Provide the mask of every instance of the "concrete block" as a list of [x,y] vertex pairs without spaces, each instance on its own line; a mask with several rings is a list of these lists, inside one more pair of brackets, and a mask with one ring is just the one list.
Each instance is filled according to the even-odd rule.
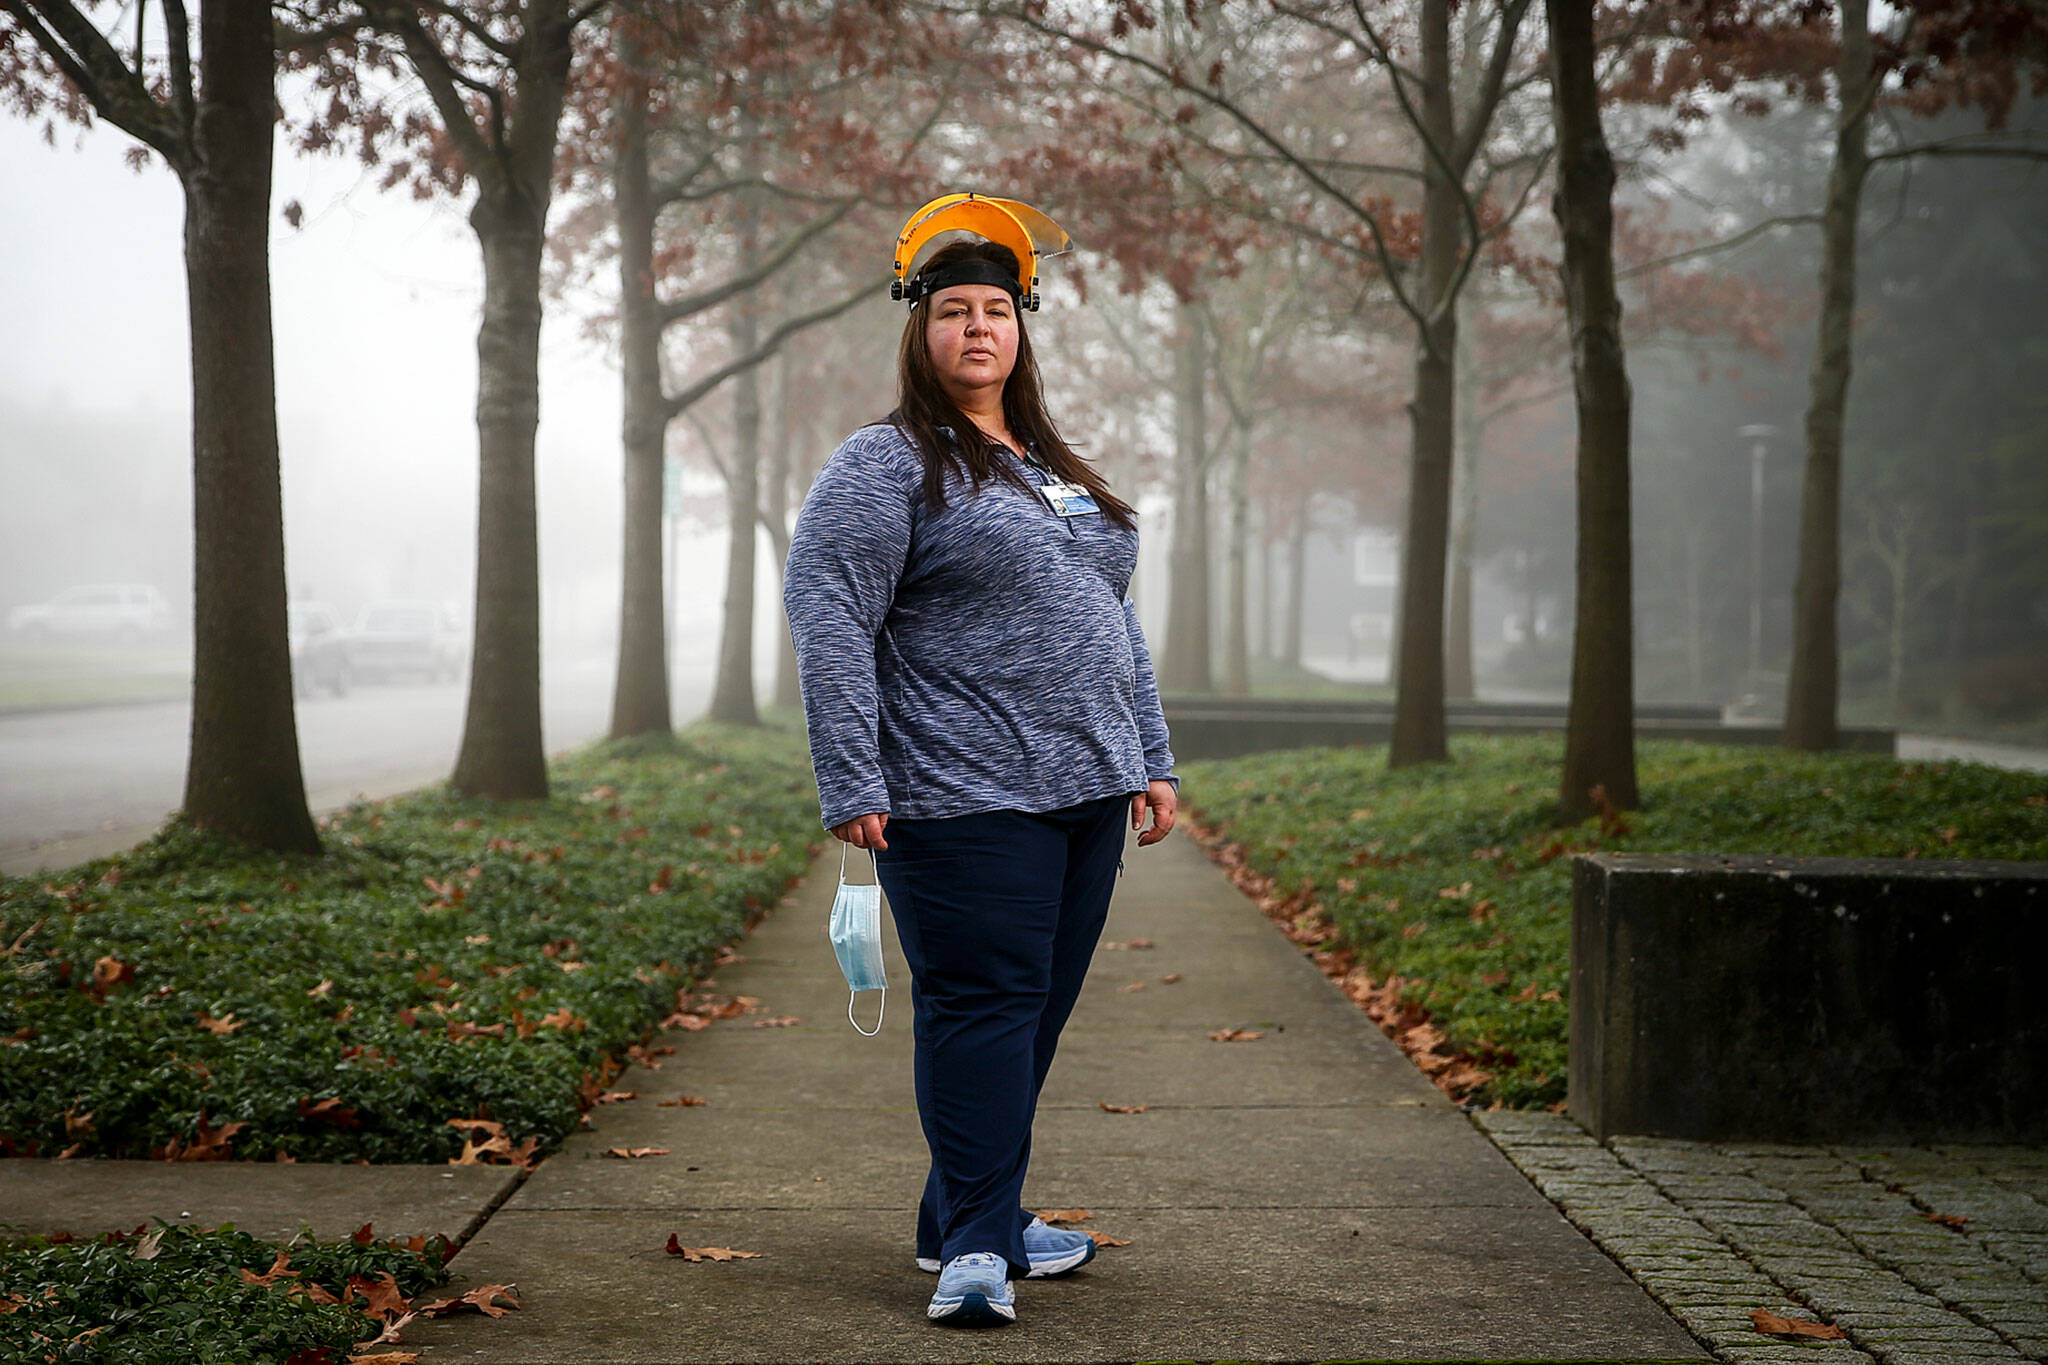
[[2048,992],[2040,988],[2037,965],[2048,953],[2048,863],[2019,863],[1602,854],[1575,859],[1568,1108],[1598,1139],[1633,1133],[1709,1141],[1832,1142],[1894,1140],[2040,1143],[2048,1137]]

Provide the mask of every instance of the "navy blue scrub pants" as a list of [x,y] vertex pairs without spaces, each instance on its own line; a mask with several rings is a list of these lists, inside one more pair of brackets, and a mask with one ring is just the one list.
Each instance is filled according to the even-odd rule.
[[932,1163],[917,1216],[916,1255],[946,1261],[971,1251],[1004,1255],[1017,1278],[1030,1270],[1021,1235],[1031,1216],[1020,1205],[1037,1099],[1099,939],[1121,863],[1130,799],[1126,793],[1043,813],[995,811],[942,819],[890,818],[876,865],[911,973],[917,1104]]

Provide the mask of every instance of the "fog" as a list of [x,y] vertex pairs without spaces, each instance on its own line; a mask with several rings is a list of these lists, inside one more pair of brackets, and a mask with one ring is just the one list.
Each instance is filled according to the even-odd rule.
[[[131,140],[114,129],[59,129],[52,148],[31,124],[0,119],[0,183],[11,187],[0,223],[0,284],[7,357],[0,384],[0,609],[42,600],[71,584],[125,580],[153,584],[188,618],[191,574],[189,352],[181,254],[182,198],[174,176],[156,164],[136,174],[122,162]],[[276,223],[271,252],[288,580],[293,599],[327,602],[348,618],[377,598],[433,599],[467,610],[473,590],[476,503],[475,338],[482,287],[477,248],[459,206],[375,191],[346,159],[295,157],[280,147],[274,201],[305,204],[303,228]],[[545,644],[550,660],[611,654],[617,631],[620,495],[620,400],[616,367],[569,308],[553,309],[544,325],[537,465]],[[725,563],[716,478],[700,472],[686,490],[700,525],[679,541],[678,655],[714,644]],[[763,665],[773,638],[763,623]]]
[[[1073,227],[1081,250],[1046,271],[1047,310],[1030,321],[1058,422],[1140,508],[1145,540],[1133,594],[1158,657],[1172,597],[1173,470],[1183,451],[1176,374],[1192,288],[1205,341],[1212,676],[1227,674],[1229,509],[1243,507],[1250,690],[1277,693],[1388,681],[1408,470],[1415,334],[1370,259],[1331,254],[1325,204],[1268,166],[1260,188],[1299,231],[1246,240],[1172,218],[1184,194],[1214,189],[1216,166],[1184,168],[1161,200],[1140,151],[1110,141],[1097,159],[1006,190],[1040,201]],[[1864,207],[1842,500],[1841,699],[1844,720],[2041,743],[2048,715],[2048,165],[1934,156],[1873,170]],[[1791,103],[1754,118],[1717,103],[1679,146],[1656,143],[1646,114],[1613,116],[1625,170],[1615,202],[1634,410],[1632,467],[1636,694],[1770,721],[1783,706],[1820,251],[1813,222],[1826,184],[1832,113]],[[60,127],[51,146],[31,122],[0,118],[0,317],[0,613],[88,582],[152,584],[181,624],[191,612],[190,389],[178,184],[161,165],[130,171],[125,134]],[[351,159],[304,157],[278,147],[271,260],[289,595],[348,619],[378,600],[435,600],[467,621],[475,563],[478,249],[459,204],[378,190]],[[1567,687],[1573,624],[1575,422],[1550,220],[1524,199],[1512,254],[1484,258],[1461,299],[1454,565],[1470,564],[1473,691],[1482,698],[1560,698]],[[578,691],[582,709],[546,738],[556,750],[600,731],[617,641],[621,567],[621,377],[601,327],[617,288],[601,250],[550,268],[537,455],[544,670]],[[899,317],[879,294],[785,350],[768,424],[791,441],[796,493],[841,434],[885,410]],[[725,493],[705,446],[724,442],[731,395],[718,392],[669,432],[687,465],[670,619],[678,721],[701,709],[714,663],[726,578]],[[960,147],[1008,146],[1026,167],[1042,149],[995,84],[918,174],[887,192],[909,200],[964,180]],[[763,290],[784,317],[881,261],[893,205],[877,192],[858,231],[831,239],[832,267]],[[713,206],[671,223],[665,291],[734,264],[736,232]],[[781,634],[776,567],[763,537],[754,622],[756,695],[770,698]],[[1343,121],[1389,141],[1355,153],[1413,160],[1364,81],[1301,144]],[[786,133],[785,172],[820,203],[843,191],[800,132]],[[1498,130],[1503,164],[1540,164],[1542,100]],[[721,317],[669,338],[678,369],[729,353]],[[1888,110],[1887,141],[1971,134],[1960,114],[1921,124]],[[910,117],[910,106],[851,84],[838,91],[859,118]],[[561,195],[551,227],[595,213],[602,177]],[[2041,105],[2019,100],[2008,136],[2048,147]],[[0,711],[65,700],[27,687],[0,694]],[[177,678],[176,640],[137,664]],[[452,745],[459,692],[428,712]],[[24,666],[0,641],[0,684]],[[1278,77],[1257,98],[1291,97]]]

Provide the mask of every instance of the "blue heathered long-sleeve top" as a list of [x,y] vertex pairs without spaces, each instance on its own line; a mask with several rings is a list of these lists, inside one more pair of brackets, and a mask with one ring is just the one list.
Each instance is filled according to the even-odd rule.
[[[865,814],[940,818],[998,809],[1045,811],[1145,788],[1150,780],[1177,780],[1151,662],[1129,592],[1139,536],[1098,513],[1062,519],[1039,496],[994,478],[978,489],[948,470],[946,508],[934,514],[923,505],[924,460],[911,440],[895,426],[877,423],[852,434],[827,460],[800,510],[788,553],[784,587],[824,825],[829,828]],[[1008,455],[1033,488],[1056,480],[1047,470]]]

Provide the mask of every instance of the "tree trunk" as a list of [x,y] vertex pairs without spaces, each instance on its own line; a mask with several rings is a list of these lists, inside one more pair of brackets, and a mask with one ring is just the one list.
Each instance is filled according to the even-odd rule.
[[1250,695],[1247,616],[1248,582],[1248,502],[1247,489],[1251,434],[1248,424],[1237,427],[1229,464],[1226,548],[1226,591],[1224,641],[1224,695],[1243,698]]
[[1304,667],[1304,635],[1306,560],[1310,498],[1308,492],[1300,492],[1295,499],[1290,539],[1284,615],[1283,660],[1297,669]]
[[[1389,753],[1389,767],[1446,760],[1444,626],[1445,580],[1454,420],[1456,313],[1448,293],[1457,264],[1462,234],[1459,191],[1441,164],[1425,150],[1422,276],[1416,300],[1427,321],[1417,330],[1415,391],[1411,403],[1411,474],[1406,516],[1397,650],[1395,715]],[[1422,117],[1423,133],[1448,155],[1454,134],[1449,52],[1449,0],[1423,0],[1421,5]]]
[[1271,660],[1275,657],[1274,624],[1281,606],[1275,599],[1276,572],[1273,565],[1280,548],[1273,534],[1273,518],[1270,500],[1259,504],[1259,532],[1256,551],[1258,572],[1256,598],[1260,609],[1257,615],[1257,654],[1260,659]]
[[1684,554],[1683,563],[1688,676],[1691,694],[1695,698],[1705,695],[1704,542],[1707,527],[1702,521],[1688,519],[1681,532]]
[[[759,397],[759,366],[752,366],[735,376],[734,431],[728,485],[729,550],[723,625],[717,671],[709,714],[713,720],[752,727],[760,723],[754,691],[753,645],[759,502],[761,409]],[[749,354],[758,346],[758,314],[753,293],[739,299],[729,333],[734,354]],[[751,266],[752,235],[743,233],[743,249]]]
[[465,726],[451,785],[462,795],[498,799],[545,798],[548,786],[542,737],[539,641],[540,615],[534,454],[538,412],[538,344],[541,316],[539,282],[546,204],[510,187],[499,193],[481,192],[469,218],[482,246],[485,284],[483,319],[478,339],[480,485],[474,643]]
[[[764,514],[779,579],[786,565],[791,534],[790,507],[795,490],[791,487],[793,471],[794,417],[791,408],[791,360],[789,350],[778,353],[771,402],[775,417],[769,446],[765,480]],[[773,705],[783,710],[800,711],[802,703],[796,656],[786,614],[776,610],[778,650]]]
[[661,327],[655,308],[653,245],[656,211],[651,194],[646,121],[647,88],[635,76],[634,54],[629,51],[627,85],[616,101],[619,143],[614,172],[614,197],[620,242],[621,342],[623,373],[623,565],[617,669],[609,735],[613,738],[672,731],[664,582],[664,466],[667,417],[660,374]]
[[1558,147],[1558,188],[1554,205],[1563,244],[1563,276],[1570,324],[1578,426],[1578,548],[1573,660],[1560,804],[1566,819],[1581,819],[1602,803],[1617,810],[1639,806],[1633,739],[1633,664],[1629,454],[1631,398],[1620,327],[1621,307],[1615,288],[1612,252],[1613,165],[1600,123],[1592,0],[1546,0],[1550,19],[1553,105]]
[[1840,501],[1844,414],[1850,377],[1858,218],[1868,166],[1867,120],[1876,85],[1867,0],[1841,0],[1841,38],[1835,73],[1839,104],[1835,153],[1824,210],[1818,343],[1812,365],[1806,426],[1807,455],[1802,492],[1799,552],[1783,744],[1790,749],[1823,750],[1836,746],[1839,664],[1836,615],[1840,588]]
[[485,289],[478,343],[479,512],[473,655],[464,731],[450,785],[461,795],[499,799],[539,799],[549,794],[541,716],[539,581],[534,457],[538,412],[538,344],[541,321],[540,274],[560,117],[568,77],[574,19],[565,0],[536,0],[523,11],[527,32],[517,74],[516,109],[494,133],[496,153],[489,168],[475,167],[480,189],[469,218],[482,249]]
[[1200,310],[1184,301],[1177,305],[1177,330],[1174,344],[1175,440],[1172,537],[1169,555],[1169,606],[1166,639],[1160,670],[1160,684],[1167,691],[1213,692],[1210,644],[1210,592],[1208,539],[1206,379],[1206,336]]
[[1995,506],[1996,486],[1984,477],[1984,465],[1973,460],[1958,505],[1960,553],[1956,562],[1945,632],[1946,683],[1942,688],[1944,718],[1954,723],[1959,718],[1963,705],[1959,690],[1974,644],[1979,579],[1984,567],[1983,519],[1978,509]]
[[1888,715],[1894,727],[1903,721],[1903,676],[1906,663],[1906,644],[1910,622],[1909,593],[1913,526],[1909,516],[1898,525],[1899,544],[1897,553],[1889,561],[1890,593],[1888,631]]
[[1459,378],[1455,408],[1456,413],[1446,617],[1446,699],[1470,700],[1477,693],[1473,654],[1473,560],[1478,504],[1477,468],[1483,431],[1476,409],[1476,377],[1471,374],[1469,335],[1461,329],[1459,336]]
[[317,854],[321,847],[306,800],[293,708],[273,354],[268,244],[275,103],[272,34],[268,12],[260,6],[208,0],[201,7],[199,80],[190,169],[182,174],[186,199],[185,247],[193,390],[195,581],[193,694],[183,817],[196,826],[267,849]]

